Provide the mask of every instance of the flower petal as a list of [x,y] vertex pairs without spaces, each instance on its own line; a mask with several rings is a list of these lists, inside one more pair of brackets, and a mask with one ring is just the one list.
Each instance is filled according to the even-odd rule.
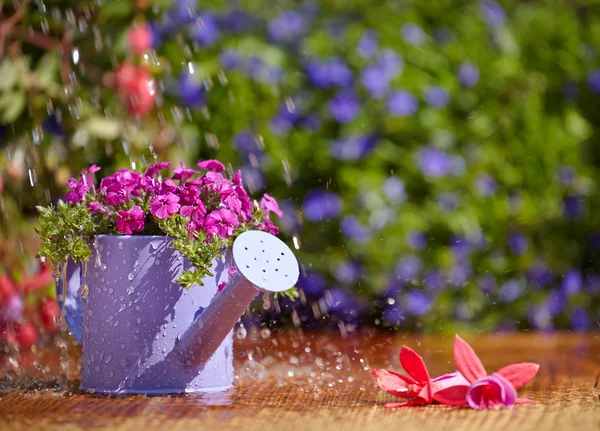
[[527,398],[517,398],[515,402],[515,404],[528,404],[535,403],[535,401]]
[[421,398],[417,398],[417,399],[404,402],[399,402],[387,403],[385,404],[385,408],[394,408],[403,407],[416,406],[423,405],[427,402]]
[[467,380],[471,383],[486,376],[487,374],[483,365],[471,346],[459,336],[456,334],[454,345],[454,358],[457,368]]
[[403,346],[400,352],[399,357],[400,362],[405,371],[420,384],[424,384],[429,382],[430,378],[424,362],[422,358],[415,352],[411,349],[405,346]]
[[407,382],[407,376],[401,375],[401,374],[391,370],[381,369],[373,369],[370,373],[373,381],[382,389],[392,395],[403,398],[411,398],[414,396],[408,385],[414,382]]
[[539,364],[533,363],[519,363],[515,364],[509,365],[496,372],[501,375],[510,382],[511,382],[515,389],[518,389],[526,384],[534,378],[539,368]]
[[456,386],[451,386],[439,391],[433,393],[433,400],[441,404],[453,406],[459,406],[467,404],[467,394],[469,390],[469,385],[458,385]]

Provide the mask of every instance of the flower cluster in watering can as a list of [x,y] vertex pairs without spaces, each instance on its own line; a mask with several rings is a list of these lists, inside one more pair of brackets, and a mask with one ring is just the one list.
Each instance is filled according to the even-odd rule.
[[[78,179],[72,178],[66,182],[70,189],[56,207],[39,207],[42,244],[39,257],[50,259],[56,266],[70,258],[76,261],[86,261],[92,254],[90,246],[95,236],[103,234],[122,235],[168,235],[172,240],[172,244],[190,263],[192,268],[184,272],[177,282],[187,289],[197,284],[202,285],[202,278],[211,275],[210,270],[213,260],[221,256],[239,234],[249,230],[260,230],[274,235],[278,234],[278,229],[270,220],[271,212],[281,216],[277,201],[266,193],[259,202],[252,200],[244,187],[240,170],[228,176],[224,165],[215,159],[198,162],[196,170],[182,165],[172,168],[172,176],[163,176],[162,172],[172,167],[170,162],[151,164],[145,172],[123,169],[103,178],[96,188],[94,178],[100,168],[94,165],[82,172]],[[296,290],[285,291],[287,296],[295,297]]]

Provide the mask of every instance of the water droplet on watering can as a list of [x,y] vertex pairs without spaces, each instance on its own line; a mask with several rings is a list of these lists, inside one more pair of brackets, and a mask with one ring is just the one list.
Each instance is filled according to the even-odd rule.
[[240,325],[236,331],[236,337],[239,339],[245,339],[247,336],[247,331],[244,325],[242,324],[240,324]]
[[134,276],[133,272],[131,273],[129,273],[128,278],[128,280],[131,280],[129,281],[133,280]]
[[100,371],[100,366],[98,365],[96,365],[94,369],[97,373],[98,372]]
[[123,243],[121,240],[118,244],[118,249],[121,250],[123,249]]
[[139,316],[137,319],[136,318],[138,324],[141,324],[142,320]]
[[114,289],[113,288],[109,288],[108,291],[109,295],[112,295],[114,293]]
[[129,295],[133,293],[135,289],[134,288],[133,286],[129,286],[127,289],[127,294],[129,294]]
[[106,358],[105,363],[107,363],[107,364],[111,362],[112,360],[112,355],[108,355]]
[[108,373],[109,378],[110,377],[113,377],[114,375],[114,373],[111,369]]
[[129,358],[123,357],[119,359],[119,364],[123,370],[127,370],[130,366],[131,364],[131,360],[130,362]]

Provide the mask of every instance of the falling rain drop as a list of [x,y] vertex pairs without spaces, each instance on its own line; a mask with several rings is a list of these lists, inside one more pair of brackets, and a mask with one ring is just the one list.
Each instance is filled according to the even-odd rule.
[[236,337],[241,340],[246,338],[247,336],[247,331],[244,325],[242,324],[241,323],[236,331]]
[[270,338],[271,332],[268,328],[264,328],[260,330],[260,336],[264,339]]

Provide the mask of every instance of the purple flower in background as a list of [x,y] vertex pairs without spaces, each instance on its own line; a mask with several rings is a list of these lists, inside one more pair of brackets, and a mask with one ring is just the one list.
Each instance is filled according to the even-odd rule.
[[253,17],[247,13],[243,11],[235,9],[237,10],[232,10],[218,17],[219,26],[225,29],[230,32],[237,33],[247,31],[251,29],[255,25],[255,21]]
[[479,70],[477,66],[469,62],[465,62],[460,65],[458,72],[458,76],[459,80],[463,86],[468,87],[473,87],[478,83],[480,75],[479,74]]
[[169,28],[173,30],[180,26],[191,23],[196,16],[196,9],[195,11],[196,0],[178,0],[173,2],[171,6],[167,12],[167,20]]
[[528,246],[528,241],[526,237],[516,232],[511,232],[508,237],[507,244],[508,242],[508,247],[511,252],[516,255],[521,255],[527,252]]
[[418,277],[423,267],[422,260],[418,257],[413,255],[409,255],[400,259],[395,268],[395,273],[398,278],[405,280],[410,280]]
[[570,317],[572,328],[577,331],[584,331],[589,330],[590,326],[590,319],[588,313],[584,307],[577,307],[571,312]]
[[269,65],[261,58],[257,56],[251,56],[244,64],[244,69],[249,77],[259,82],[275,84],[281,82],[283,75],[283,71],[281,68]]
[[299,286],[303,289],[306,295],[314,297],[321,296],[326,288],[326,283],[324,279],[320,274],[313,272],[309,272],[305,277],[302,273],[298,282]]
[[449,212],[454,211],[458,206],[458,196],[453,193],[444,193],[438,197],[438,204],[443,211]]
[[219,60],[222,67],[226,70],[230,70],[235,69],[241,66],[242,62],[242,57],[240,53],[232,49],[224,49],[219,56]]
[[321,127],[321,120],[318,115],[314,114],[309,114],[304,117],[299,125],[299,126],[305,130],[311,131],[314,132],[318,131]]
[[396,325],[405,319],[403,311],[398,304],[385,304],[385,305],[382,311],[382,319],[386,322],[390,324]]
[[195,22],[191,30],[192,37],[200,46],[207,47],[212,46],[218,42],[220,38],[220,33],[215,18],[209,14],[202,14]]
[[562,292],[568,297],[572,296],[576,294],[581,290],[583,283],[583,279],[582,275],[579,271],[575,270],[570,270],[565,276],[562,283]]
[[329,88],[333,86],[346,87],[352,84],[353,78],[352,72],[342,58],[333,57],[325,61],[311,60],[306,64],[305,69],[308,77],[312,84],[319,88]]
[[328,311],[334,314],[340,315],[353,320],[359,317],[364,307],[360,301],[345,290],[338,288],[337,288],[326,291],[324,296]]
[[[44,130],[55,136],[60,137],[64,137],[65,135],[60,121],[59,120],[59,116],[55,113],[48,116],[44,121],[42,126]],[[0,133],[0,139],[2,136]]]
[[304,196],[303,203],[303,208],[304,216],[310,221],[314,222],[333,219],[338,216],[342,209],[342,202],[340,198],[337,194],[328,191],[324,189],[313,189]]
[[370,153],[377,143],[377,138],[373,135],[356,135],[337,139],[331,143],[330,152],[334,158],[339,160],[354,161],[358,160]]
[[478,191],[481,196],[487,197],[492,195],[496,192],[497,188],[497,183],[495,179],[491,175],[487,174],[484,174],[479,176],[476,180],[476,186]]
[[406,311],[411,314],[417,316],[421,316],[426,314],[430,312],[432,308],[432,302],[430,297],[424,292],[419,290],[414,289],[407,292],[405,298],[403,298],[403,304]]
[[360,57],[364,58],[368,58],[372,57],[377,53],[378,49],[378,36],[377,32],[370,30],[366,30],[359,41],[357,47],[357,51]]
[[595,94],[600,94],[600,70],[597,69],[590,72],[589,72],[587,81],[591,92]]
[[380,55],[377,61],[377,66],[382,69],[385,75],[390,79],[394,78],[401,73],[404,65],[402,58],[399,54],[392,49],[387,48]]
[[427,243],[426,237],[424,233],[420,231],[411,231],[407,233],[406,240],[407,245],[411,248],[415,250],[422,250],[426,247]]
[[468,259],[475,245],[465,237],[461,236],[453,236],[449,243],[453,255],[456,260],[463,260]]
[[251,193],[254,193],[265,188],[265,179],[263,173],[259,170],[255,169],[250,166],[245,166],[241,168],[242,178],[243,176],[243,182],[248,188]]
[[236,150],[245,154],[252,153],[257,153],[261,151],[257,144],[256,136],[251,131],[247,130],[237,133],[233,138],[233,144]]
[[183,105],[190,107],[194,107],[203,106],[205,103],[205,89],[201,81],[198,80],[197,74],[190,74],[186,68],[180,73],[178,80],[178,96]]
[[422,28],[417,25],[413,23],[408,23],[403,25],[400,31],[401,35],[404,40],[410,44],[417,46],[422,45],[425,41],[426,35]]
[[300,227],[300,222],[297,213],[296,206],[292,200],[286,200],[279,203],[283,216],[279,219],[279,224],[283,231],[289,234],[293,233],[298,231]]
[[427,146],[420,149],[418,153],[418,162],[420,170],[422,171],[424,175],[435,178],[440,178],[452,173],[454,165],[453,160],[448,154],[443,151],[431,146]]
[[463,286],[468,281],[471,274],[471,266],[467,263],[463,262],[459,262],[454,264],[450,270],[449,277],[449,284],[457,288]]
[[396,204],[403,203],[406,199],[405,185],[404,185],[403,181],[396,177],[391,176],[387,178],[384,182],[383,187],[384,192],[389,199]]
[[523,292],[523,288],[522,283],[517,280],[509,280],[501,285],[498,295],[499,295],[499,299],[503,302],[508,303],[513,301],[520,297]]
[[289,132],[291,128],[300,124],[302,120],[302,116],[298,113],[297,109],[292,109],[284,104],[280,109],[276,115],[271,121],[270,125],[271,129],[275,134],[280,135],[284,135]]
[[446,44],[452,41],[454,35],[453,34],[452,30],[451,30],[447,28],[439,28],[434,31],[434,39],[440,44]]
[[569,166],[561,166],[558,170],[557,175],[559,182],[564,185],[573,185],[575,180],[576,174],[576,172],[574,168]]
[[499,28],[505,25],[507,18],[506,13],[502,7],[496,2],[492,0],[482,0],[481,5],[482,15],[490,27],[495,28]]
[[550,316],[553,318],[555,317],[563,311],[567,300],[564,295],[561,291],[552,291],[549,295],[545,302],[545,306]]
[[495,290],[496,286],[496,279],[493,275],[489,274],[483,274],[483,275],[479,277],[478,282],[479,289],[483,292],[487,294],[488,294]]
[[412,115],[416,113],[418,109],[418,102],[417,98],[408,92],[404,91],[395,91],[391,93],[387,100],[387,110],[391,115],[403,117]]
[[425,101],[431,106],[435,108],[441,108],[446,106],[449,101],[449,97],[448,92],[439,86],[430,86],[426,91],[425,97]]
[[362,268],[357,262],[353,261],[347,261],[339,264],[335,269],[333,274],[337,281],[344,284],[352,283],[358,280],[362,277]]
[[280,14],[268,24],[267,32],[271,40],[278,43],[286,43],[295,42],[305,34],[306,30],[306,22],[304,17],[300,13],[293,11],[285,11]]
[[583,200],[582,196],[575,195],[572,195],[564,197],[563,202],[563,211],[565,216],[569,219],[573,220],[582,219],[584,211]]
[[346,124],[351,122],[358,114],[360,108],[360,104],[356,94],[352,91],[343,91],[332,98],[332,99],[329,103],[329,109],[334,119],[341,124]]
[[361,83],[372,97],[376,99],[380,99],[384,97],[389,87],[389,78],[385,71],[382,67],[376,65],[374,66],[368,66],[362,70],[360,79]]
[[438,291],[444,289],[446,284],[446,281],[441,271],[437,269],[433,269],[426,272],[423,279],[423,285],[429,290],[434,291]]
[[349,238],[353,241],[359,244],[366,244],[371,240],[372,234],[371,230],[367,227],[361,224],[354,216],[349,216],[344,218],[341,222],[341,227],[343,234]]
[[542,261],[538,261],[531,266],[527,271],[528,281],[535,286],[540,287],[544,287],[550,285],[553,281],[554,277],[552,273],[546,264]]

